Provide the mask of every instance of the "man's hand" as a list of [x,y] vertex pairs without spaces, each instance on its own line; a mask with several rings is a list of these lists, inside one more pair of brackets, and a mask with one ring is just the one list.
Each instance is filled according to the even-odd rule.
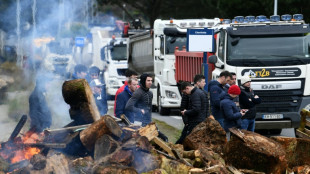
[[182,113],[180,114],[184,115],[186,110],[186,109],[180,112]]
[[215,120],[215,119],[213,115],[210,115],[209,118],[210,118],[214,120]]
[[260,97],[257,95],[254,96],[255,100],[256,99]]
[[141,113],[144,114],[145,114],[145,113],[144,109],[141,109]]

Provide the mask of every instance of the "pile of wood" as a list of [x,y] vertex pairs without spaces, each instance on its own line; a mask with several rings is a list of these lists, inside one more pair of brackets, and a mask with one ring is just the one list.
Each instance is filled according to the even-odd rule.
[[[209,118],[195,127],[191,133],[186,138],[183,145],[168,143],[158,138],[158,130],[154,122],[144,127],[130,124],[124,115],[120,120],[108,115],[97,118],[96,107],[92,107],[93,97],[87,91],[88,85],[82,80],[65,82],[64,86],[70,84],[79,95],[71,92],[68,87],[63,87],[65,101],[71,105],[73,122],[66,127],[52,130],[48,130],[44,132],[45,137],[43,142],[30,145],[40,148],[41,152],[30,159],[11,164],[5,159],[0,157],[0,174],[5,172],[18,173],[98,173],[115,173],[134,174],[138,173],[159,174],[205,173],[236,174],[246,173],[250,174],[273,173],[310,173],[310,140],[297,138],[278,137],[268,138],[252,132],[231,128],[231,140],[227,142],[225,132],[217,121]],[[20,129],[19,125],[10,138],[13,143]],[[78,103],[75,99],[83,101]],[[73,83],[79,83],[79,87]]]

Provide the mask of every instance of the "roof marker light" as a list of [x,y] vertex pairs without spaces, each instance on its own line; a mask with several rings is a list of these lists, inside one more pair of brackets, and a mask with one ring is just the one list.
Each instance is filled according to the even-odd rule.
[[204,26],[205,24],[205,22],[199,22],[199,26]]
[[255,16],[246,16],[245,19],[246,20],[249,22],[255,22]]
[[279,22],[280,20],[280,16],[278,15],[272,15],[271,17],[270,15],[270,20],[273,22]]
[[266,22],[267,20],[266,16],[262,15],[258,16],[256,18],[257,23],[258,22]]
[[195,26],[196,24],[196,22],[190,22],[189,25],[191,26]]
[[293,19],[297,20],[295,21],[299,21],[303,20],[303,15],[301,14],[294,14],[293,17]]
[[180,26],[184,27],[188,24],[186,22],[182,22],[181,21]]
[[287,14],[283,15],[282,14],[281,19],[284,21],[291,21],[292,17],[291,15]]
[[226,24],[230,24],[231,22],[231,20],[229,19],[223,19],[223,23]]
[[243,23],[244,21],[244,17],[242,16],[237,16],[234,18],[237,23]]

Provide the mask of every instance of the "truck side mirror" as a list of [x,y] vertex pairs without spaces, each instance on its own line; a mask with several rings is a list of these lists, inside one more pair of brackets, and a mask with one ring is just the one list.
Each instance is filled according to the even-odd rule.
[[161,42],[160,37],[156,36],[155,35],[154,42],[154,55],[155,57],[159,57],[160,55],[160,44]]
[[212,64],[213,64],[217,63],[217,56],[216,55],[212,55],[208,58],[208,62]]

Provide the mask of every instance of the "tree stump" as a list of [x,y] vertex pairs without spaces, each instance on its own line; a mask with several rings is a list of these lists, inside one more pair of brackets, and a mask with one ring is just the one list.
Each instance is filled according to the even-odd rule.
[[208,148],[213,150],[218,153],[222,153],[222,148],[226,143],[227,142],[226,137],[226,133],[224,130],[216,120],[209,118],[206,119],[206,120],[195,127],[190,134],[186,137],[184,142],[183,145],[184,145],[184,149],[194,150]]
[[112,153],[119,147],[119,143],[112,138],[111,136],[107,135],[103,135],[102,137],[97,140],[95,146],[94,157],[95,161],[97,161],[101,158],[106,156]]
[[252,169],[256,171],[268,173],[285,173],[287,166],[287,162],[285,158],[285,151],[281,144],[271,139],[256,133],[244,130],[240,130],[235,128],[231,128],[230,131],[232,136],[230,140],[224,149],[224,158],[226,163],[234,166],[240,169]]
[[107,116],[102,117],[80,133],[80,140],[87,150],[92,151],[94,148],[95,142],[102,136],[106,134],[115,135],[113,136],[119,137],[122,135],[122,131],[118,124],[115,121],[111,116],[105,115]]
[[79,123],[80,124],[86,124],[91,123],[98,120],[100,118],[100,114],[96,105],[96,103],[91,90],[89,86],[87,81],[84,79],[77,79],[75,80],[65,81],[62,87],[62,92],[65,102],[70,105],[70,109],[69,111],[71,119],[72,119]]
[[285,137],[272,137],[272,139],[280,143],[284,148],[286,152],[286,158],[288,161],[288,166],[291,168],[296,167],[294,166],[310,165],[310,139],[297,138]]

